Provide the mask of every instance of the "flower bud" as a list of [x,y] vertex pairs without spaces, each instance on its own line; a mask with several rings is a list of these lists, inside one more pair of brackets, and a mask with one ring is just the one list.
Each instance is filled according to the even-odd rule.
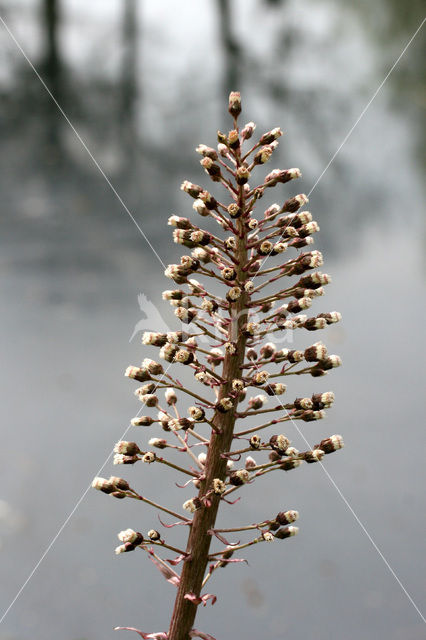
[[299,450],[294,447],[289,447],[286,452],[286,455],[289,456],[296,456],[299,454]]
[[165,439],[157,438],[151,438],[148,443],[150,447],[155,447],[161,449],[162,449],[166,448],[168,444],[166,440]]
[[251,397],[248,402],[248,407],[253,410],[257,410],[263,407],[264,404],[268,401],[266,396],[262,395],[256,395],[258,396]]
[[237,242],[235,237],[233,236],[231,236],[225,239],[225,245],[227,249],[232,250],[236,249],[237,245]]
[[135,547],[142,543],[144,539],[142,534],[131,529],[125,529],[127,530],[120,531],[117,535],[118,539],[125,544],[126,543],[131,543]]
[[305,297],[304,297],[297,300],[292,300],[288,303],[287,308],[290,313],[298,313],[301,311],[310,307],[312,303],[312,299]]
[[264,164],[269,161],[274,149],[271,145],[265,145],[258,150],[254,157],[254,164],[257,165]]
[[192,198],[197,198],[199,195],[203,190],[199,185],[196,185],[188,181],[184,181],[181,185],[181,190],[189,194]]
[[191,222],[188,218],[181,217],[174,215],[169,217],[168,222],[168,226],[173,226],[179,229],[188,230],[186,229],[191,229],[193,226]]
[[168,421],[168,426],[171,431],[177,431],[181,429],[185,431],[189,428],[193,428],[193,421],[183,417],[179,418],[175,418]]
[[209,215],[209,210],[205,204],[201,199],[197,198],[194,202],[192,206],[192,207],[197,213],[203,217],[205,217]]
[[231,303],[236,301],[240,297],[242,292],[240,288],[236,286],[229,289],[226,294],[226,299]]
[[222,413],[226,413],[227,412],[233,408],[233,401],[232,399],[228,397],[224,397],[216,403],[215,408],[218,411]]
[[101,477],[95,477],[92,482],[92,488],[103,492],[107,494],[108,494],[112,493],[115,489],[114,485],[111,481]]
[[285,183],[293,179],[301,177],[300,169],[292,168],[287,170],[283,170],[275,169],[265,177],[264,181],[267,186],[273,186],[279,183]]
[[141,453],[137,443],[124,441],[120,441],[115,444],[113,451],[117,454],[122,454],[130,456],[134,456]]
[[177,331],[175,332],[168,332],[167,335],[167,341],[172,344],[176,344],[183,341],[187,338],[189,334],[186,333],[181,331]]
[[191,306],[188,310],[184,307],[178,307],[175,311],[175,315],[180,321],[186,323],[184,324],[188,324],[194,320],[197,316],[197,309],[192,308]]
[[273,542],[274,539],[274,535],[269,531],[264,531],[263,533],[262,531],[262,536],[263,540],[269,542]]
[[169,362],[173,362],[174,361],[174,357],[178,350],[178,346],[177,348],[174,344],[166,343],[161,349],[159,353],[160,357],[165,360]]
[[275,537],[279,539],[284,539],[290,537],[291,537],[297,534],[299,530],[299,528],[295,526],[290,526],[280,529],[274,533]]
[[133,366],[128,366],[125,372],[125,376],[136,380],[140,382],[150,381],[151,377],[147,369]]
[[287,245],[297,249],[300,249],[306,246],[308,246],[314,243],[313,237],[307,236],[305,238],[301,238],[297,237],[292,240]]
[[333,435],[321,441],[319,448],[323,450],[327,454],[338,450],[343,448],[344,444],[343,439],[341,435]]
[[243,185],[247,183],[250,178],[250,173],[249,169],[245,166],[241,166],[236,170],[236,174],[235,178],[238,185]]
[[202,506],[200,499],[196,497],[188,500],[183,503],[183,508],[191,513],[193,513]]
[[216,477],[213,481],[213,491],[216,495],[220,495],[224,493],[226,490],[226,483],[221,480],[217,478]]
[[318,363],[319,367],[324,370],[327,370],[341,366],[342,362],[340,357],[336,355],[331,355],[326,358]]
[[147,534],[151,541],[156,541],[160,540],[161,537],[159,532],[156,530],[152,529],[150,530],[149,530]]
[[235,150],[238,149],[240,145],[238,131],[236,130],[231,130],[228,134],[228,136],[226,140],[226,143],[230,148]]
[[252,469],[257,466],[257,465],[256,461],[250,456],[247,456],[245,460],[245,469],[249,470]]
[[305,194],[300,194],[288,200],[283,204],[282,208],[282,212],[296,212],[301,207],[309,201]]
[[272,357],[275,353],[276,351],[276,347],[274,343],[270,342],[263,345],[260,350],[260,355],[262,359],[268,359]]
[[269,144],[275,140],[279,137],[282,136],[282,132],[280,128],[278,127],[277,127],[267,132],[262,135],[260,139],[260,144]]
[[272,449],[280,455],[285,455],[286,451],[290,444],[289,440],[285,435],[281,434],[279,435],[274,435],[270,437],[269,443]]
[[310,331],[320,330],[318,329],[324,329],[326,325],[327,324],[325,319],[320,317],[312,317],[314,318],[309,318],[305,321],[303,327]]
[[265,256],[269,256],[273,250],[273,246],[272,242],[268,241],[263,241],[257,248],[257,253],[260,255]]
[[311,362],[320,361],[326,358],[327,354],[327,348],[322,342],[318,342],[304,350],[304,357],[306,361]]
[[[248,229],[253,230],[257,229],[258,225],[259,224],[257,219],[255,218],[249,218],[245,223]],[[253,264],[252,267],[250,268],[253,268]]]
[[285,392],[287,388],[285,384],[281,383],[274,383],[267,385],[263,388],[269,396],[280,395],[281,395]]
[[234,355],[236,352],[236,347],[234,343],[230,342],[227,342],[224,344],[225,352],[231,355]]
[[243,128],[241,132],[241,137],[242,141],[247,140],[249,140],[252,136],[256,128],[256,124],[253,122],[248,122]]
[[145,358],[142,363],[142,368],[146,369],[152,375],[160,375],[164,373],[164,370],[162,365],[148,358]]
[[207,190],[203,190],[199,195],[199,199],[206,205],[207,209],[212,210],[216,208],[218,204],[216,200]]
[[165,276],[171,279],[178,284],[184,284],[187,280],[186,274],[182,270],[179,265],[173,264],[168,266],[164,272]]
[[131,419],[131,425],[134,426],[149,426],[153,424],[154,422],[153,418],[152,418],[148,416],[137,416]]
[[243,380],[239,379],[233,379],[232,384],[232,390],[237,393],[239,393],[244,390],[245,386]]
[[175,353],[174,360],[175,362],[180,363],[186,365],[188,365],[194,362],[195,358],[194,354],[191,352],[185,349],[180,349]]
[[142,460],[144,463],[148,463],[149,464],[155,461],[156,457],[156,456],[155,452],[149,451],[143,455]]
[[235,203],[231,203],[227,208],[227,210],[231,218],[236,219],[240,217],[242,213],[242,209]]
[[203,144],[199,144],[195,151],[204,157],[207,157],[213,160],[217,160],[218,156],[217,152],[214,149]]
[[275,518],[276,522],[280,525],[282,526],[283,525],[290,524],[295,521],[299,518],[299,514],[298,511],[292,510],[288,510],[290,511],[283,512],[279,512]]
[[142,390],[138,389],[135,391],[135,395],[137,395],[139,399],[145,406],[150,407],[155,407],[158,403],[158,398],[156,395],[152,394],[144,394],[140,392]]
[[327,324],[330,324],[335,323],[340,321],[342,317],[340,313],[336,311],[332,311],[334,312],[326,313],[322,313],[318,315],[319,318],[323,318],[326,320]]
[[168,425],[169,420],[169,416],[161,410],[158,414],[158,420],[161,425],[163,430],[166,431],[170,431],[170,429]]
[[227,145],[222,143],[220,143],[217,145],[217,149],[219,153],[222,157],[227,157],[229,152]]
[[116,547],[115,550],[115,554],[118,555],[122,553],[133,551],[135,548],[135,546],[131,543],[128,542],[128,543],[123,544]]
[[235,280],[236,276],[236,272],[234,268],[230,267],[224,267],[221,271],[222,276],[226,281],[230,281]]
[[294,401],[293,405],[295,409],[300,410],[305,410],[312,409],[313,405],[312,399],[308,398],[296,398]]
[[251,384],[257,386],[259,386],[265,384],[269,378],[269,374],[270,375],[267,371],[263,370],[255,373],[251,380]]
[[203,408],[195,406],[192,406],[188,408],[188,412],[190,416],[190,418],[196,422],[200,422],[204,421],[205,417],[205,412]]
[[231,92],[229,96],[229,103],[228,110],[231,115],[236,119],[240,115],[241,111],[241,97],[240,92]]
[[153,394],[157,389],[157,384],[153,382],[149,382],[138,389],[138,395],[141,394]]
[[151,332],[144,332],[142,342],[144,345],[163,346],[167,342],[167,338],[166,334]]
[[114,476],[110,476],[108,482],[112,484],[114,487],[120,491],[126,491],[130,489],[129,483],[124,479],[119,477]]
[[325,392],[312,395],[313,408],[317,409],[321,409],[329,407],[334,403],[334,393],[330,391],[331,392]]
[[207,312],[207,313],[212,314],[217,311],[218,307],[218,303],[214,300],[210,300],[204,299],[201,305],[202,309]]
[[258,334],[260,331],[260,327],[259,323],[253,322],[249,322],[243,327],[243,331],[245,335],[249,337]]
[[197,457],[198,461],[204,466],[206,462],[207,458],[207,454],[205,452],[201,452]]
[[249,441],[250,447],[255,450],[257,450],[259,449],[261,444],[261,440],[259,436],[256,434],[252,436]]
[[303,459],[308,463],[314,463],[320,461],[321,461],[324,456],[324,451],[320,449],[313,449],[315,450],[308,451],[303,454]]
[[299,236],[303,238],[312,234],[320,231],[320,227],[316,221],[311,221],[306,224],[302,225],[300,229],[299,230]]
[[165,395],[165,399],[168,405],[171,406],[177,403],[177,396],[174,389],[172,388],[168,388],[167,390],[166,388],[164,395]]
[[267,218],[272,218],[279,214],[281,210],[281,207],[277,204],[275,203],[270,206],[264,211],[264,217]]
[[311,410],[306,410],[298,417],[304,421],[308,422],[317,420],[322,419],[325,417],[325,412],[322,410],[317,411]]
[[284,459],[279,466],[280,469],[287,471],[294,469],[300,466],[301,465],[301,461],[297,459],[289,458]]
[[125,465],[131,464],[135,464],[139,459],[137,455],[127,455],[116,453],[114,456],[113,460],[113,464],[116,465],[122,464]]
[[250,478],[249,472],[245,469],[240,469],[235,471],[230,474],[230,483],[234,486],[240,486],[248,482],[249,482]]

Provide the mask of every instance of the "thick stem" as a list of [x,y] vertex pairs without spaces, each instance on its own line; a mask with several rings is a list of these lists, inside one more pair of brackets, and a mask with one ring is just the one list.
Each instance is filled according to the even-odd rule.
[[[189,640],[189,632],[193,626],[197,610],[197,606],[184,597],[186,593],[193,593],[198,597],[201,591],[209,554],[211,535],[206,532],[214,527],[221,497],[211,494],[211,507],[203,507],[195,512],[186,550],[190,557],[184,564],[169,631],[169,640]],[[211,487],[215,478],[225,480],[227,460],[220,455],[229,451],[231,447],[236,416],[236,405],[233,409],[224,414],[216,411],[212,421],[218,432],[212,432],[208,448],[205,466],[205,478],[200,487],[199,497],[202,498]],[[237,349],[235,354],[226,354],[224,359],[222,377],[225,382],[220,386],[219,400],[230,395],[232,390],[232,380],[240,377],[245,354],[246,338],[242,329],[247,320],[247,294],[244,293],[232,306],[228,340],[236,343]],[[247,261],[246,242],[246,232],[243,221],[238,219],[238,244],[237,255],[238,259],[237,276],[240,285],[246,280],[247,276],[243,268]],[[240,189],[240,206],[244,207],[244,192]]]

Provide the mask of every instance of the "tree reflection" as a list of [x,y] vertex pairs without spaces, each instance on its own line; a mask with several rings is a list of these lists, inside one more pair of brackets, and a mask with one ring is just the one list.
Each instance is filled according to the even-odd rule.
[[219,16],[219,34],[223,53],[224,65],[223,93],[226,100],[230,92],[236,90],[240,90],[241,84],[242,50],[232,29],[232,9],[230,0],[217,0]]

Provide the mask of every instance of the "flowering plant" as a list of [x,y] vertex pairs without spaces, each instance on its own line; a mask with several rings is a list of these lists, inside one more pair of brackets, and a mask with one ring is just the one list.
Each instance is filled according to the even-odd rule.
[[[185,526],[189,529],[185,550],[175,546],[155,528],[143,534],[130,528],[120,532],[117,554],[139,549],[145,552],[169,583],[178,590],[168,632],[151,633],[124,626],[143,637],[162,640],[215,639],[193,627],[198,607],[217,598],[203,589],[215,570],[243,561],[238,552],[256,544],[294,537],[298,512],[288,507],[256,522],[233,528],[217,528],[216,519],[221,503],[235,504],[235,494],[265,475],[277,470],[291,471],[304,463],[316,463],[343,446],[341,435],[328,436],[307,452],[297,450],[284,433],[269,433],[271,427],[292,421],[315,421],[324,418],[324,409],[333,405],[334,395],[330,390],[281,402],[290,375],[320,377],[342,363],[337,355],[329,355],[323,342],[316,342],[302,350],[277,347],[276,342],[266,342],[266,336],[293,335],[294,330],[318,331],[341,319],[337,311],[309,316],[304,313],[322,294],[331,277],[317,270],[323,263],[321,252],[307,249],[319,227],[308,211],[301,210],[308,200],[303,193],[266,208],[261,219],[255,217],[255,209],[267,190],[300,177],[300,169],[272,170],[257,187],[248,185],[254,169],[268,162],[282,133],[278,127],[263,134],[257,142],[249,143],[256,128],[252,121],[240,129],[241,98],[238,92],[230,93],[229,108],[234,128],[227,134],[219,133],[217,150],[202,144],[197,147],[202,166],[212,181],[224,186],[229,203],[222,202],[202,187],[185,180],[180,188],[194,199],[193,208],[198,215],[216,221],[223,235],[218,236],[199,227],[187,217],[169,217],[175,242],[192,250],[166,269],[165,275],[181,288],[164,291],[163,298],[175,306],[175,314],[186,329],[165,333],[145,332],[142,343],[159,348],[159,356],[168,366],[146,357],[141,366],[129,366],[125,375],[143,384],[135,392],[145,407],[153,407],[156,416],[139,415],[131,421],[135,427],[161,426],[164,436],[150,438],[147,449],[134,442],[120,441],[115,446],[114,464],[168,465],[187,480],[181,488],[192,486],[195,494],[183,501],[185,516],[142,495],[121,477],[94,478],[93,487],[114,497],[140,500],[177,520],[163,527]],[[192,371],[201,391],[186,386],[169,371],[173,363]],[[173,551],[178,556],[168,560],[160,555],[161,550]],[[178,400],[189,403],[185,416],[178,408]],[[235,542],[232,537],[236,533],[248,536],[248,540]],[[195,274],[211,283],[211,287],[191,277]],[[255,426],[241,426],[242,420],[255,421]],[[187,461],[178,464],[177,453]],[[269,397],[274,406],[264,407]],[[158,396],[164,390],[164,403]],[[277,263],[265,266],[268,259]],[[179,574],[173,567],[182,566]],[[282,278],[286,284],[276,286]]]

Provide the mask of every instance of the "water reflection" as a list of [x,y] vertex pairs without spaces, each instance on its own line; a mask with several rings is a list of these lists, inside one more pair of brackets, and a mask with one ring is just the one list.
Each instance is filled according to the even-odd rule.
[[[137,296],[141,292],[161,308],[162,317],[169,320],[158,293],[166,286],[161,267],[33,73],[2,31],[12,73],[2,84],[0,185],[3,196],[0,297],[3,310],[2,446],[1,561],[9,581],[2,584],[2,603],[9,603],[126,426],[136,407],[121,370],[143,356],[135,341],[128,341],[141,316]],[[229,126],[222,113],[224,92],[237,85],[244,91],[246,115],[260,126],[281,125],[286,131],[279,157],[281,166],[301,166],[305,176],[298,190],[308,192],[381,80],[383,51],[363,28],[369,21],[369,5],[362,5],[359,21],[339,3],[244,2],[245,11],[218,0],[201,12],[195,0],[178,9],[174,3],[115,2],[108,5],[48,0],[7,6],[7,18],[87,144],[166,263],[178,253],[165,226],[168,214],[188,212],[188,203],[178,189],[183,178],[205,180],[192,149],[199,141],[214,144],[214,130]],[[403,214],[407,203],[420,202],[421,190],[416,155],[417,111],[396,111],[388,85],[312,194],[311,207],[322,227],[318,245],[327,251],[326,269],[334,275],[326,306],[343,310],[345,323],[325,338],[344,356],[345,368],[328,382],[339,398],[324,430],[344,433],[349,445],[341,459],[330,461],[330,470],[416,600],[421,592],[422,468],[416,446],[421,434],[418,403],[422,370],[417,354],[422,337],[419,291],[424,284],[420,255],[421,221],[415,209]],[[280,638],[291,632],[292,640],[318,635],[318,619],[324,637],[367,638],[420,638],[422,629],[415,614],[318,468],[258,488],[254,499],[269,511],[282,501],[303,512],[303,536],[289,547],[250,556],[250,570],[226,571],[214,586],[225,595],[214,609],[203,612],[203,627],[219,637]],[[154,524],[151,512],[136,512],[133,505],[113,505],[89,494],[0,629],[0,639],[25,640],[31,637],[98,640],[115,636],[110,629],[117,623],[163,629],[173,596],[139,558],[114,559],[115,532],[138,521],[145,529]],[[402,546],[398,514],[409,511],[412,525]],[[135,481],[149,487],[153,477],[135,470]],[[251,520],[251,504],[242,501],[242,517]],[[392,34],[392,55],[404,32]],[[415,72],[407,81],[415,93],[418,76]],[[400,310],[401,300],[410,301],[410,313]],[[416,68],[418,47],[409,52]],[[166,495],[169,484],[154,489]],[[114,59],[101,66],[109,51]]]

